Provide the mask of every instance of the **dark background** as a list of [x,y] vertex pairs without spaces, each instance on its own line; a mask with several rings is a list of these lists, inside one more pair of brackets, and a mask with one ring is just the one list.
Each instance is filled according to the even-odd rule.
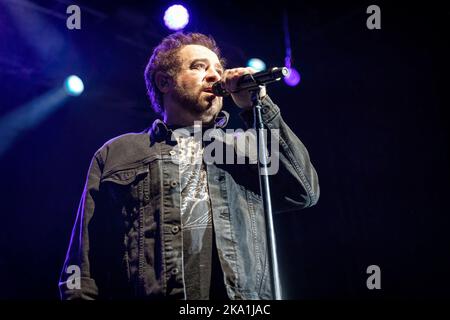
[[[449,32],[450,10],[437,2],[408,3],[379,1],[354,3],[300,2],[296,4],[280,1],[268,2],[223,0],[219,1],[183,1],[190,11],[191,21],[185,30],[213,34],[232,67],[243,66],[250,57],[260,57],[270,66],[283,66],[284,60],[282,12],[288,10],[294,66],[301,72],[302,82],[293,88],[277,82],[268,89],[272,99],[281,107],[283,117],[307,147],[320,178],[321,196],[317,207],[276,217],[281,273],[287,299],[340,298],[429,298],[450,296],[449,221],[449,131],[448,118]],[[43,1],[1,0],[0,8],[0,118],[61,84],[66,76],[77,73],[85,82],[85,91],[80,97],[73,97],[36,127],[23,134],[0,159],[1,180],[0,269],[0,298],[58,299],[57,284],[90,160],[93,154],[104,142],[117,135],[145,129],[155,118],[146,95],[143,72],[152,49],[169,32],[162,24],[163,11],[174,1]],[[82,30],[66,29],[66,7],[71,4],[81,5]],[[382,30],[368,30],[366,8],[372,4],[380,5]],[[366,268],[373,263],[381,268],[381,290],[368,290]],[[239,126],[238,109],[225,100],[226,109],[232,113],[232,127]]]

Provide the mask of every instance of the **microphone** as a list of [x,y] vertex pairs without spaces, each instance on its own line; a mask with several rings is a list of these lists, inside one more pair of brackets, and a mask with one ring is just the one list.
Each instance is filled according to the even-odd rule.
[[[288,76],[288,69],[285,67],[275,67],[271,69],[259,72],[252,74],[245,74],[238,80],[237,87],[235,93],[244,90],[250,90],[258,88],[261,85],[265,85],[273,82],[278,81],[283,77]],[[230,93],[224,89],[223,89],[220,80],[212,85],[212,93],[217,96],[228,96]]]

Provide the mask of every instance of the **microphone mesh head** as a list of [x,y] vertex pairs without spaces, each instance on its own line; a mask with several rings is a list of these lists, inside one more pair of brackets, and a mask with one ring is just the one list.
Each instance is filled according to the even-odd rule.
[[224,89],[223,89],[220,82],[217,82],[213,84],[212,89],[212,93],[217,96],[227,96],[230,94]]

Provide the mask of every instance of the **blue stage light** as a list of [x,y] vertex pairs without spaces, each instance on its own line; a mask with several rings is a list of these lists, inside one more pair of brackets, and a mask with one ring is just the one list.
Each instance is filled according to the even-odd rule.
[[75,75],[71,75],[65,80],[65,84],[64,84],[66,92],[70,95],[74,96],[78,96],[82,93],[84,89],[84,85],[82,80],[77,76]]
[[165,25],[170,29],[175,31],[183,29],[188,23],[189,21],[189,15],[187,9],[181,5],[173,5],[170,7],[165,11],[164,18]]
[[256,72],[262,71],[266,69],[266,64],[260,59],[256,58],[252,58],[248,60],[247,65],[249,67],[251,67],[256,70]]

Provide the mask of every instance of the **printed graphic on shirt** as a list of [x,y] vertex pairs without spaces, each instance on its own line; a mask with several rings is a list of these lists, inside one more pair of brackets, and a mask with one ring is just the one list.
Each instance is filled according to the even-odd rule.
[[212,227],[212,216],[208,191],[206,171],[202,160],[203,152],[201,141],[196,141],[193,137],[190,136],[186,137],[178,137],[179,159],[181,195],[181,207],[182,227],[185,235],[188,231],[191,242],[189,249],[190,253],[197,253],[201,251],[206,229]]

